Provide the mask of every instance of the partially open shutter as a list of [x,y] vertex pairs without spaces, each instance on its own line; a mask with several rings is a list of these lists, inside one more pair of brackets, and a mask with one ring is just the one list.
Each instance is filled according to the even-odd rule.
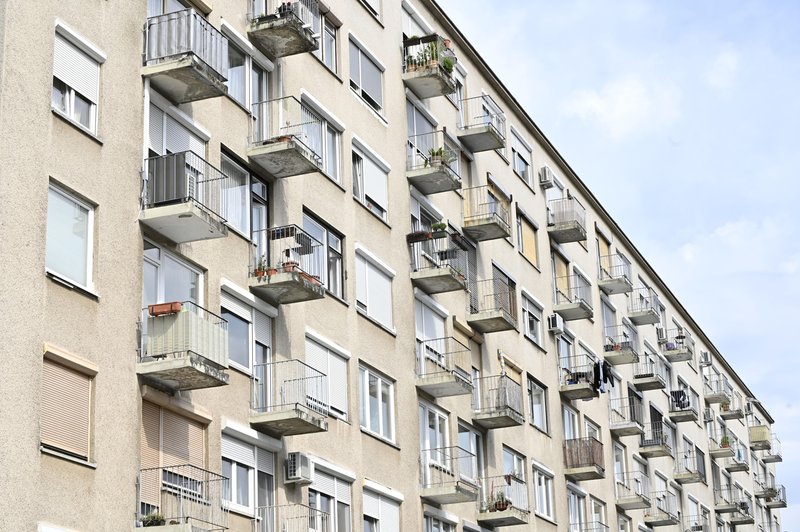
[[160,467],[161,410],[158,406],[148,402],[142,402],[142,424],[140,436],[141,440],[141,470],[149,470],[141,474],[140,479],[141,502],[157,506],[159,505],[159,496],[161,473],[152,469]]
[[89,459],[90,420],[91,416],[91,377],[68,368],[47,359],[43,359],[41,402],[40,437],[43,445],[68,452],[85,459]]
[[93,103],[97,104],[99,99],[99,77],[100,67],[98,63],[59,34],[55,34],[53,75],[65,83],[77,92],[85,97]]
[[252,468],[256,467],[255,449],[253,445],[245,443],[224,434],[223,433],[221,443],[221,455],[234,461],[248,466]]
[[202,468],[204,467],[204,427],[200,424],[167,410],[162,410],[162,466],[166,467],[175,465],[190,464]]

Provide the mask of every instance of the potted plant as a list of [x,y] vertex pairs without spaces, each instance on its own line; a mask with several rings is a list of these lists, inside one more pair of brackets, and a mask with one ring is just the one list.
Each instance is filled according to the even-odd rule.
[[510,500],[506,497],[505,492],[501,490],[496,493],[494,500],[493,507],[494,511],[505,511],[510,505]]
[[259,278],[263,277],[266,273],[267,266],[266,265],[266,261],[263,256],[262,256],[258,261],[254,269],[253,273],[255,277]]
[[142,527],[164,526],[166,524],[166,520],[164,516],[156,512],[143,516],[142,521]]
[[424,231],[415,231],[407,234],[406,239],[409,244],[426,241],[432,239],[432,232]]
[[283,262],[282,266],[283,270],[283,272],[288,273],[293,272],[298,268],[299,264],[297,261],[293,260],[288,260]]
[[721,403],[721,410],[726,412],[730,411],[730,402],[726,401],[725,401]]
[[444,57],[440,63],[443,70],[449,75],[451,75],[453,71],[454,67],[454,62],[452,58],[450,57]]
[[728,436],[724,435],[721,439],[720,443],[720,447],[723,448],[729,448],[730,446],[730,440]]
[[433,166],[441,164],[444,153],[444,148],[441,147],[437,148],[430,148],[428,151],[428,156],[425,162],[426,168],[428,165]]
[[182,302],[169,302],[167,303],[163,303],[148,305],[148,311],[151,316],[155,317],[170,314],[175,314],[182,311]]

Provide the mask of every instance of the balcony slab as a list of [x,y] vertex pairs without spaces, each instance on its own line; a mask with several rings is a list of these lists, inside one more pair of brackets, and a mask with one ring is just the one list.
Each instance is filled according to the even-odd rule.
[[186,103],[226,95],[227,91],[224,79],[196,56],[192,53],[166,59],[141,68],[141,76],[150,79],[151,85],[175,103]]
[[227,237],[228,230],[224,222],[217,216],[202,208],[193,201],[184,201],[184,202],[161,205],[142,210],[139,217],[140,223],[164,237],[177,244],[195,241]]
[[228,384],[229,376],[224,370],[216,364],[194,353],[185,353],[176,358],[154,358],[136,363],[136,373],[157,387],[163,389],[183,391],[216,387]]

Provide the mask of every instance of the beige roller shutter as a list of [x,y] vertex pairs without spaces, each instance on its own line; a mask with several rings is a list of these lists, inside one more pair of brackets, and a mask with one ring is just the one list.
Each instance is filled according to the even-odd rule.
[[567,262],[557,253],[553,253],[554,268],[556,279],[556,285],[558,289],[565,294],[569,294],[569,280],[567,276],[569,275],[569,268]]
[[155,468],[160,467],[161,408],[149,402],[142,402],[141,450],[141,467],[143,471],[140,476],[141,501],[159,507],[159,495],[161,479],[161,471]]
[[91,407],[91,393],[92,377],[43,358],[43,367],[41,397],[40,437],[42,445],[67,452],[89,460]]
[[538,265],[538,254],[535,230],[533,226],[527,219],[521,218],[522,241],[523,243],[524,256],[530,260],[533,264]]
[[189,464],[202,468],[204,467],[204,428],[200,423],[190,420],[171,411],[162,409],[162,466],[166,467],[178,465]]

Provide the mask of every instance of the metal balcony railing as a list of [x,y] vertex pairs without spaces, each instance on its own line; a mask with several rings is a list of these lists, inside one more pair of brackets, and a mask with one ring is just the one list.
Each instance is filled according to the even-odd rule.
[[712,451],[720,449],[729,449],[736,440],[735,434],[726,428],[724,429],[716,429],[711,431],[709,435],[709,450]]
[[631,263],[622,255],[617,253],[601,256],[599,262],[600,262],[599,277],[600,281],[606,281],[622,279],[632,282]]
[[510,205],[507,199],[500,194],[495,193],[491,186],[485,185],[480,186],[461,189],[464,196],[464,221],[465,227],[471,223],[477,223],[489,219],[500,225],[510,234]]
[[683,517],[682,530],[685,532],[710,532],[710,525],[708,517],[703,515],[692,515]]
[[438,130],[430,133],[408,136],[406,170],[411,171],[428,168],[435,169],[442,165],[448,168],[456,178],[460,179],[456,171],[458,161],[460,157],[460,148],[446,141],[445,130]]
[[608,525],[598,521],[591,521],[593,522],[570,523],[569,528],[569,532],[607,532],[609,529]]
[[640,425],[644,424],[643,407],[640,399],[632,396],[613,399],[609,400],[610,425],[613,430],[616,425],[628,424],[632,422]]
[[185,151],[145,159],[144,164],[145,168],[144,205],[145,209],[191,201],[203,210],[224,222],[227,218],[227,209],[224,194],[233,184],[228,176],[192,151]]
[[719,488],[714,490],[715,504],[719,506],[726,505],[738,505],[743,502],[749,506],[749,500],[740,489],[726,487],[728,488]]
[[704,481],[706,477],[706,473],[704,456],[700,455],[693,451],[682,451],[677,453],[674,472],[676,475],[689,473],[698,474]]
[[474,380],[473,403],[472,407],[474,412],[478,414],[489,414],[509,409],[521,415],[523,411],[522,402],[522,392],[520,384],[506,374],[482,377]]
[[667,351],[682,350],[687,350],[691,353],[694,353],[695,343],[689,331],[681,327],[666,330],[660,329],[658,331],[658,340],[663,349]]
[[572,385],[584,383],[589,384],[594,384],[594,372],[596,361],[586,354],[580,354],[567,357],[560,357],[561,377],[561,385]]
[[297,503],[291,504],[258,507],[254,524],[255,532],[331,532],[330,514],[321,510]]
[[450,77],[457,59],[453,51],[446,46],[444,37],[434,34],[408,39],[403,42],[403,55],[404,59],[403,68],[404,73],[412,72],[423,69],[434,68],[444,75]]
[[669,412],[693,412],[697,415],[699,406],[695,395],[688,389],[683,389],[679,390],[671,390],[669,396]]
[[311,27],[319,16],[319,5],[317,0],[295,0],[291,1],[279,0],[251,0],[249,8],[248,16],[250,20],[257,20],[276,17],[284,18],[291,17],[298,19],[304,25]]
[[464,99],[460,102],[461,111],[459,115],[459,129],[466,129],[477,128],[487,126],[494,130],[499,137],[505,139],[506,135],[506,118],[504,114],[500,109],[491,96],[484,94],[483,95]]
[[660,358],[655,358],[649,357],[635,364],[634,369],[634,378],[660,377],[667,384],[667,378],[666,367]]
[[603,450],[603,446],[600,441],[592,437],[585,437],[566,440],[563,445],[564,452],[565,468],[569,469],[595,466],[604,469]]
[[592,300],[591,285],[582,275],[575,275],[564,276],[556,278],[555,303],[557,305],[573,303],[583,303],[592,308]]
[[777,436],[773,434],[770,449],[763,451],[762,456],[762,460],[767,463],[770,463],[782,461],[781,443]]
[[704,393],[707,397],[711,395],[725,397],[722,402],[723,404],[727,404],[729,409],[733,399],[734,391],[733,387],[725,376],[719,375],[705,379],[704,388]]
[[417,340],[417,358],[416,371],[418,377],[429,376],[439,374],[453,374],[460,377],[468,383],[472,382],[470,370],[470,348],[451,336],[421,341]]
[[324,140],[323,124],[320,118],[299,100],[292,95],[280,98],[256,103],[252,105],[253,117],[250,128],[250,144],[257,145],[291,141],[302,149],[307,158],[318,166],[322,166],[322,144]]
[[407,239],[411,258],[411,271],[420,271],[445,268],[450,270],[453,275],[459,277],[466,282],[468,274],[467,254],[463,237],[457,233],[443,230],[439,231],[418,231],[407,235]]
[[604,330],[604,352],[610,352],[624,350],[631,350],[636,354],[639,349],[638,336],[634,329],[621,324],[616,326],[606,327]]
[[296,225],[287,225],[253,232],[253,240],[257,242],[266,242],[267,252],[259,257],[254,246],[251,250],[251,256],[249,273],[251,277],[260,277],[280,272],[297,272],[312,281],[319,282],[327,266],[324,246],[320,242]]
[[616,495],[617,499],[629,498],[637,496],[650,500],[650,486],[649,477],[641,471],[633,471],[631,472],[625,472],[616,475],[615,481],[616,483]]
[[478,478],[471,476],[477,473],[474,463],[476,458],[474,453],[457,446],[426,449],[422,450],[420,454],[420,477],[423,489],[450,486],[462,480],[478,489],[479,485]]
[[143,469],[139,472],[138,495],[139,503],[138,520],[157,521],[159,517],[164,520],[161,524],[192,524],[192,530],[205,531],[228,529],[228,510],[224,500],[230,500],[230,492],[229,479],[218,474],[195,466],[186,464],[174,466]]
[[676,496],[674,493],[667,491],[657,491],[652,493],[651,498],[653,502],[652,506],[644,510],[645,518],[650,517],[657,517],[668,516],[677,519],[677,501]]
[[329,412],[328,377],[316,369],[299,360],[292,359],[276,362],[254,365],[251,386],[252,393],[251,402],[252,410],[259,413],[280,412],[298,409],[316,413],[323,416],[327,416]]
[[[221,368],[228,368],[228,343],[227,320],[189,301],[183,301],[154,306],[143,309],[140,324],[140,339],[139,360],[143,362],[156,359],[179,358],[193,354],[197,354]],[[169,306],[172,310],[163,313],[158,310],[158,306]]]
[[222,33],[212,26],[210,22],[192,9],[184,10],[148,18],[145,27],[145,40],[144,63],[149,66],[171,58],[187,54],[193,54],[203,62],[221,78],[226,79],[229,66],[228,59],[228,40]]
[[585,207],[574,197],[554,199],[548,202],[548,225],[557,229],[560,227],[578,225],[585,233],[586,225],[586,214]]
[[480,479],[480,498],[479,503],[481,512],[487,512],[504,511],[510,507],[512,507],[525,512],[529,511],[528,489],[525,481],[512,474],[506,474],[489,477],[484,477]]
[[660,316],[660,301],[656,293],[652,288],[646,287],[640,287],[635,289],[631,294],[628,301],[628,309],[629,313],[639,313],[651,311]]
[[744,465],[749,467],[748,460],[749,462],[749,456],[747,446],[743,442],[733,439],[730,446],[733,450],[733,456],[729,457],[725,465]]
[[479,280],[470,282],[470,292],[472,292],[472,297],[470,297],[470,314],[497,311],[501,312],[510,323],[517,324],[517,316],[516,291],[507,284],[505,280],[498,278]]
[[674,446],[671,429],[664,421],[654,421],[645,424],[645,431],[640,441],[640,447],[651,446],[665,446],[671,452]]

